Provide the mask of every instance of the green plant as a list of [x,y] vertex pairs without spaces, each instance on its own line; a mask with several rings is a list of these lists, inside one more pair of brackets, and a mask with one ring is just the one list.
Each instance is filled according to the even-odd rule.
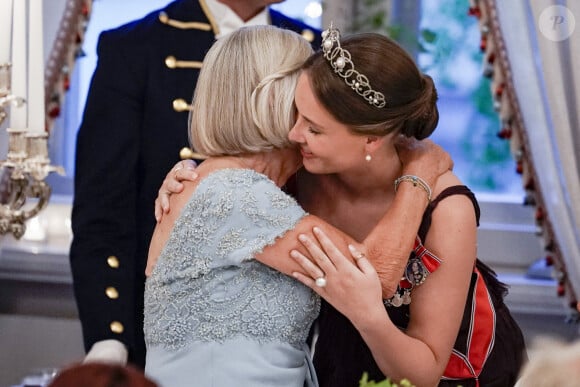
[[391,382],[389,378],[379,382],[371,381],[368,380],[368,373],[365,372],[359,382],[359,387],[415,387],[408,379],[403,379],[399,384]]

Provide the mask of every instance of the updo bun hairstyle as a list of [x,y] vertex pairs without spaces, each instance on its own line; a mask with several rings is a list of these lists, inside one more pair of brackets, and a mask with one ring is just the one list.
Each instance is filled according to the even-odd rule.
[[373,90],[383,93],[386,100],[386,106],[379,108],[370,104],[347,85],[341,77],[335,74],[333,68],[322,52],[318,51],[305,62],[303,69],[307,72],[313,91],[320,102],[329,113],[340,122],[346,125],[356,134],[383,136],[393,133],[398,133],[421,140],[431,135],[438,124],[439,115],[436,103],[438,98],[434,82],[430,76],[422,73],[410,55],[392,39],[378,33],[360,33],[340,39],[341,47],[350,53],[352,61],[357,71],[367,77]]

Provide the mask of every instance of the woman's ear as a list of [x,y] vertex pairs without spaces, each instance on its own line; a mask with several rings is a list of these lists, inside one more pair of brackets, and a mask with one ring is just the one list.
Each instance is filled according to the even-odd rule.
[[380,148],[384,143],[385,139],[385,137],[375,136],[368,136],[366,140],[365,147],[365,152],[368,154],[372,154],[374,153],[376,149]]

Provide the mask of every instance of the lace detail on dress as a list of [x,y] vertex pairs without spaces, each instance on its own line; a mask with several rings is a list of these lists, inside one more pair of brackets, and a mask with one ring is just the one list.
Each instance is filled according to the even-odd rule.
[[151,275],[147,280],[145,294],[145,335],[148,345],[161,345],[167,348],[178,349],[193,341],[224,341],[230,338],[242,336],[261,342],[288,342],[299,349],[305,341],[311,324],[319,312],[320,302],[318,295],[297,281],[254,260],[253,256],[294,226],[306,214],[299,205],[264,176],[250,170],[227,169],[215,172],[202,180],[178,219]]

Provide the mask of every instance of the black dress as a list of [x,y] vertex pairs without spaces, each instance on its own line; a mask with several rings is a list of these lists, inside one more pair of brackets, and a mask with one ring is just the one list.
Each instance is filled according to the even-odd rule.
[[[507,286],[497,280],[495,273],[478,259],[475,265],[463,318],[450,362],[438,386],[455,386],[508,387],[514,385],[521,367],[526,358],[524,339],[520,328],[511,315],[503,300],[507,292]],[[368,373],[370,380],[379,381],[386,378],[375,362],[370,351],[358,332],[348,319],[324,301],[318,321],[319,333],[314,354],[314,364],[321,387],[357,387],[364,372]],[[454,186],[448,188],[432,201],[425,212],[419,232],[420,239],[424,241],[431,222],[431,213],[439,202],[450,195],[460,194],[465,195],[472,200],[476,213],[476,218],[479,223],[480,209],[473,194],[466,186]],[[403,329],[407,327],[409,320],[409,305],[403,305],[399,307],[388,306],[387,310],[392,321],[399,327]],[[475,323],[482,324],[480,320],[486,320],[491,329],[483,328],[484,336],[474,334]],[[484,298],[489,300],[486,311],[484,303],[476,302],[476,297],[479,302]],[[407,377],[412,380],[412,374]],[[410,259],[415,258],[412,253]],[[478,314],[480,308],[484,309]]]

